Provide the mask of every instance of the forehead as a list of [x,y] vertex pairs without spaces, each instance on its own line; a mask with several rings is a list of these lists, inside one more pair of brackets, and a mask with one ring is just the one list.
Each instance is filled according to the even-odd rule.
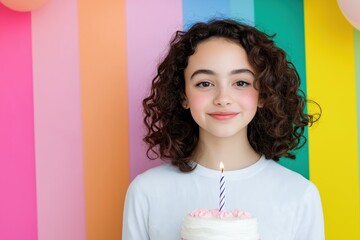
[[249,63],[247,54],[243,47],[240,44],[228,39],[224,38],[217,37],[213,37],[206,40],[198,44],[195,50],[194,54],[189,57],[188,64],[185,70],[185,75],[190,72],[198,70],[200,68],[209,69],[218,72],[231,71],[235,69],[247,68],[253,71],[252,67]]

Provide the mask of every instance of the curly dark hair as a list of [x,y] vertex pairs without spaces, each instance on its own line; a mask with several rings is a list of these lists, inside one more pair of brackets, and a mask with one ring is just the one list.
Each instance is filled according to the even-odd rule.
[[255,116],[248,126],[248,139],[254,150],[268,159],[279,160],[280,157],[295,158],[292,150],[301,148],[305,143],[304,128],[317,120],[321,114],[321,107],[319,113],[311,115],[305,113],[306,98],[300,87],[300,78],[293,64],[287,60],[286,53],[275,45],[272,39],[275,35],[270,36],[253,27],[228,19],[195,23],[188,31],[177,31],[171,42],[168,54],[158,66],[157,75],[153,78],[150,95],[143,100],[144,114],[144,121],[147,133],[143,140],[148,144],[147,156],[151,159],[160,158],[164,160],[169,160],[183,172],[188,172],[193,169],[192,154],[197,145],[199,136],[199,127],[193,119],[189,110],[182,107],[182,103],[185,97],[185,86],[184,71],[187,66],[189,57],[194,53],[198,44],[207,39],[214,37],[224,38],[237,43],[245,49],[250,65],[255,69],[255,85],[259,93],[259,101],[263,106],[257,110]]

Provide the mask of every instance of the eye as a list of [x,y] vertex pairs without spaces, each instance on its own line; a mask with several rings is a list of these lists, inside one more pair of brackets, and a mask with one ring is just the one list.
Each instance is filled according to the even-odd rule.
[[245,81],[241,80],[239,82],[238,80],[235,84],[236,86],[241,87],[245,87],[251,84]]
[[203,81],[204,82],[200,82],[196,84],[196,87],[204,88],[208,87],[213,86],[213,84],[209,82]]

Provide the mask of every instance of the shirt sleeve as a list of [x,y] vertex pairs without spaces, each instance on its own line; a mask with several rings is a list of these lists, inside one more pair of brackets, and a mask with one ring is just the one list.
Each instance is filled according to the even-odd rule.
[[324,227],[324,221],[321,201],[319,192],[315,185],[311,183],[305,194],[303,201],[300,207],[298,218],[298,225],[295,236],[296,240],[325,240]]
[[148,213],[149,205],[148,200],[142,188],[141,183],[138,178],[135,178],[128,188],[125,200],[124,209],[123,219],[122,240],[149,240],[148,229]]

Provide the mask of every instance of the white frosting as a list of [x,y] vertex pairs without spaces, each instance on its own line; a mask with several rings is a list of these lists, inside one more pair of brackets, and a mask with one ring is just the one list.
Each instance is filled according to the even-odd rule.
[[257,219],[253,217],[239,218],[230,217],[222,218],[211,218],[207,217],[203,218],[198,216],[192,216],[191,214],[186,216],[183,222],[181,232],[181,238],[185,240],[259,240],[260,238],[257,227]]

